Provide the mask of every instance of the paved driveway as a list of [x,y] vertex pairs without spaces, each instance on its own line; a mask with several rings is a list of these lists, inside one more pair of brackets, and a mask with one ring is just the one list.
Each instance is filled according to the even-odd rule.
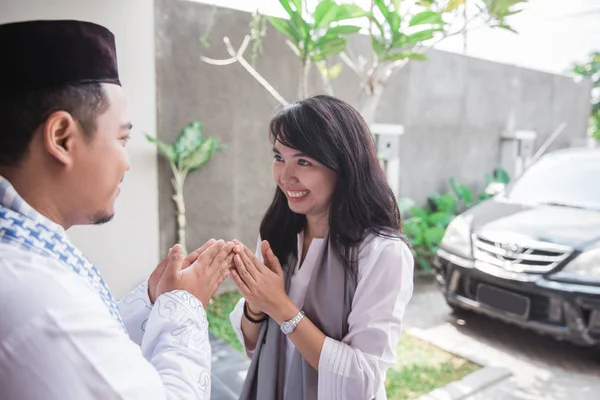
[[471,313],[453,314],[434,284],[423,284],[417,286],[412,302],[408,308],[405,320],[407,330],[425,338],[442,347],[456,352],[469,355],[476,359],[491,365],[507,367],[514,375],[509,379],[470,397],[469,400],[517,399],[522,400],[587,400],[600,399],[600,351],[579,347],[536,334],[486,317]]

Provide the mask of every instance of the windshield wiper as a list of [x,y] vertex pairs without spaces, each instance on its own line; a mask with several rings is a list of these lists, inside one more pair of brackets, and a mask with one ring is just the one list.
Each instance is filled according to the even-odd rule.
[[541,202],[540,205],[544,205],[553,206],[570,208],[583,209],[588,209],[588,208],[578,205],[571,204],[559,202]]

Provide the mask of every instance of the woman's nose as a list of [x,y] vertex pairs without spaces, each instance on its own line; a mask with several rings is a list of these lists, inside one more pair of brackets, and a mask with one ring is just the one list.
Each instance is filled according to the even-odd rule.
[[297,182],[297,179],[295,175],[295,169],[294,167],[289,165],[290,164],[286,164],[283,168],[281,175],[281,182],[285,184],[288,183],[293,183]]

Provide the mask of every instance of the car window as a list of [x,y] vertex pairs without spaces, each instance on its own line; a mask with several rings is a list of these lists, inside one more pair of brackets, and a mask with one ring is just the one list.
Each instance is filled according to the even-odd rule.
[[529,204],[548,204],[586,208],[600,210],[600,157],[590,154],[564,154],[544,157],[530,168],[516,181],[507,189],[507,198],[513,202]]

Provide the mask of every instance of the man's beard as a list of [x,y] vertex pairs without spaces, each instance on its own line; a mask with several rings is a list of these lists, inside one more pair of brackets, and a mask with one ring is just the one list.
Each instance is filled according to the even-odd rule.
[[114,217],[114,212],[113,214],[109,214],[102,212],[98,212],[92,219],[94,225],[101,225],[111,221]]

